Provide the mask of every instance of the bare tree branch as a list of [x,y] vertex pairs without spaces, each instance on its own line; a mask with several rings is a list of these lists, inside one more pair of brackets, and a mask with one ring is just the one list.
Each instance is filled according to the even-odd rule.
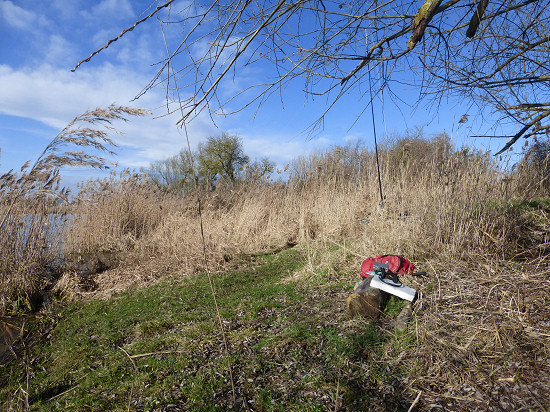
[[[424,0],[422,8],[413,0],[368,0],[344,3],[336,0],[281,0],[276,3],[265,0],[213,0],[206,7],[192,1],[185,18],[175,21],[166,16],[161,23],[171,28],[178,26],[182,35],[170,50],[174,50],[141,94],[159,84],[166,85],[167,113],[183,110],[178,123],[189,121],[204,110],[213,115],[229,115],[253,106],[258,110],[266,100],[275,94],[283,101],[285,87],[296,88],[298,81],[306,97],[325,96],[327,102],[315,125],[322,125],[324,116],[345,96],[356,91],[364,99],[357,112],[362,113],[371,102],[369,97],[359,91],[375,86],[374,95],[406,82],[418,88],[420,99],[432,99],[436,106],[446,96],[460,97],[480,106],[496,110],[502,114],[502,120],[517,122],[519,137],[512,133],[509,147],[520,138],[540,134],[550,122],[545,107],[550,104],[550,62],[550,2],[531,0]],[[132,28],[167,6],[169,1],[138,22]],[[175,67],[169,70],[168,61]]]
[[111,43],[115,42],[125,35],[127,32],[132,31],[140,24],[156,14],[162,9],[170,5],[175,0],[169,0],[164,4],[158,7],[152,12],[148,15],[141,19],[137,21],[130,27],[123,30],[118,36],[114,38],[109,40],[105,45],[93,52],[90,56],[83,60],[78,62],[75,67],[70,71],[74,72],[82,64],[91,60],[91,58],[110,46]]
[[476,10],[471,19],[466,34],[466,36],[470,38],[474,37],[485,12],[489,0],[480,0],[476,8]]

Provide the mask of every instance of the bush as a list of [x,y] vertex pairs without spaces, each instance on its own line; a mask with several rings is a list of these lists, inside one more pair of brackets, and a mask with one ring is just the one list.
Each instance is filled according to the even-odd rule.
[[428,166],[432,170],[439,168],[449,159],[453,152],[453,147],[449,135],[442,133],[436,135],[430,138],[426,138],[423,134],[422,129],[407,132],[405,136],[389,142],[389,147],[386,154],[389,171],[392,176],[415,178]]
[[518,188],[522,193],[524,197],[529,198],[540,196],[550,196],[550,139],[542,140],[536,140],[531,146],[527,146],[523,153],[523,157],[516,167],[518,183]]

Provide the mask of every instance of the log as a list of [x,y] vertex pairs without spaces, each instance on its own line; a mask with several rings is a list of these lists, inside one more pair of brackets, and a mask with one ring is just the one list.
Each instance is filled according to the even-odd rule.
[[352,317],[359,316],[363,316],[372,319],[376,319],[383,311],[389,296],[389,294],[376,288],[371,287],[370,283],[373,277],[371,276],[358,283],[357,283],[352,294],[347,299],[347,307],[348,311]]
[[408,326],[408,322],[409,322],[412,316],[412,305],[411,303],[407,303],[403,308],[400,313],[397,317],[393,322],[394,327],[397,331],[402,332],[406,330]]

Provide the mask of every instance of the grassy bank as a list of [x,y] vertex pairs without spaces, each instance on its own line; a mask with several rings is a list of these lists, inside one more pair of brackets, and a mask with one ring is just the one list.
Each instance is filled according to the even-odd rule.
[[[35,312],[12,348],[16,357],[2,363],[2,407],[8,410],[93,409],[141,410],[221,409],[246,405],[253,410],[393,410],[408,409],[417,397],[419,409],[474,410],[548,409],[550,371],[548,338],[550,205],[545,163],[524,163],[524,167],[502,170],[488,154],[452,147],[445,135],[428,139],[406,137],[386,144],[380,151],[384,205],[380,205],[375,155],[357,143],[298,159],[289,166],[287,180],[242,181],[213,190],[174,194],[155,186],[144,176],[126,172],[83,185],[73,201],[62,205],[29,193],[13,198],[9,189],[0,199],[3,222],[2,252],[0,309],[5,313]],[[396,334],[391,324],[401,304],[393,301],[377,324],[349,318],[344,309],[345,299],[356,282],[362,259],[384,253],[405,255],[429,276],[407,282],[422,292],[407,332]],[[43,220],[52,214],[71,216],[56,238],[64,257],[63,263],[52,272],[51,236]],[[204,272],[213,273],[232,366],[231,380],[211,292]],[[20,216],[33,216],[31,223],[21,224]],[[47,299],[39,313],[37,295]],[[51,301],[62,309],[53,316]]]
[[[543,410],[548,407],[549,391],[548,338],[543,329],[548,313],[544,298],[535,289],[548,283],[543,276],[521,277],[528,268],[496,268],[499,281],[495,283],[484,275],[481,263],[467,271],[431,268],[432,276],[413,285],[423,293],[406,332],[396,332],[391,324],[403,303],[392,300],[379,320],[374,323],[348,317],[344,302],[358,276],[352,255],[345,248],[331,246],[315,253],[295,248],[274,254],[256,256],[240,262],[236,270],[212,274],[232,365],[230,373],[207,277],[203,272],[186,279],[174,278],[106,300],[72,304],[62,310],[46,340],[19,352],[19,358],[2,367],[1,397],[4,410],[226,410],[231,407],[258,411],[299,410],[407,410],[419,395],[416,405],[419,409],[472,410]],[[509,303],[520,295],[524,305],[532,305],[528,311]],[[231,376],[237,400],[234,404]]]
[[[234,402],[223,342],[217,323],[212,297],[206,276],[200,273],[187,280],[172,280],[109,300],[73,305],[63,310],[60,320],[47,343],[37,346],[22,361],[12,364],[8,381],[3,383],[2,396],[8,409],[22,407],[28,402],[30,409],[49,410],[56,408],[67,410],[98,409],[107,410],[167,408],[171,405],[192,410],[224,410]],[[304,270],[306,260],[298,251],[290,250],[273,256],[259,256],[247,262],[243,270],[214,274],[214,283],[218,293],[218,302],[228,342],[237,403],[246,403],[256,410],[324,410],[337,402],[352,406],[380,400],[373,387],[377,379],[384,381],[400,374],[399,370],[387,373],[378,353],[384,345],[411,344],[415,339],[409,335],[386,337],[371,327],[360,330],[360,323],[349,322],[343,311],[342,299],[349,285],[336,281],[322,284],[318,278],[298,283],[289,280]],[[366,356],[377,358],[376,372],[355,370],[353,377],[349,375],[347,363]],[[17,389],[22,385],[28,389],[28,397]]]

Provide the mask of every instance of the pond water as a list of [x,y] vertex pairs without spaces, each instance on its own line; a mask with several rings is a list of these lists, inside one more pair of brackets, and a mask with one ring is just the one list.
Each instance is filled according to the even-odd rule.
[[36,225],[40,226],[39,235],[48,240],[44,247],[56,249],[61,248],[61,238],[63,229],[73,221],[74,216],[69,214],[49,214],[47,215],[26,215],[21,218],[17,241],[22,244],[25,244],[29,237],[33,235],[31,231],[36,231]]
[[[50,260],[47,269],[53,273],[63,265],[65,259],[63,251],[63,229],[73,221],[73,216],[68,214],[50,214],[46,215],[14,215],[8,216],[7,223],[1,231],[0,236],[7,236],[4,246],[16,253],[26,254],[28,249],[39,247],[48,252]],[[14,356],[10,347],[20,339],[26,317],[0,317],[0,366],[8,360]]]
[[12,353],[11,349],[11,345],[15,343],[20,337],[23,328],[13,323],[16,323],[11,319],[0,319],[0,363],[1,365],[8,356]]

